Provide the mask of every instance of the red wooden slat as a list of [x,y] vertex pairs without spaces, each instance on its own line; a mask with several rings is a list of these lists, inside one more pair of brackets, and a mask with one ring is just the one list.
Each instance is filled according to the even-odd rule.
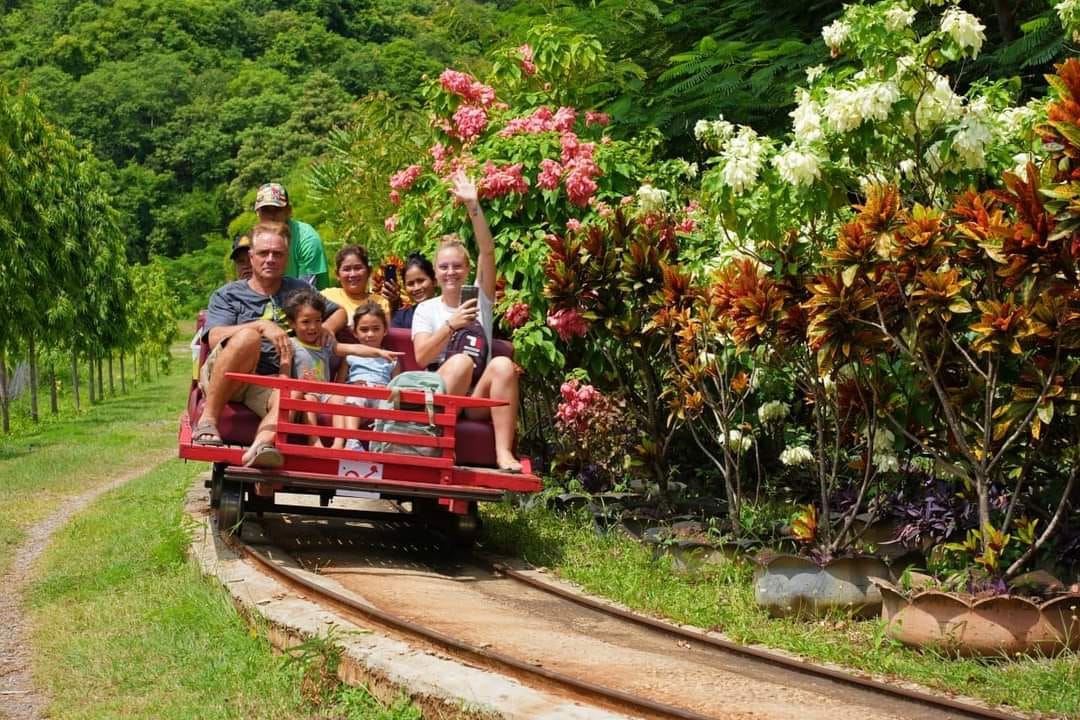
[[[388,399],[391,391],[385,388],[303,380],[281,377],[229,372],[226,376],[231,380],[285,390],[296,390],[307,393],[339,395],[354,397],[367,397],[379,399]],[[434,405],[462,408],[489,408],[507,405],[507,401],[443,394],[433,394]],[[404,390],[399,393],[401,401],[411,404],[422,405],[426,402],[423,391]]]
[[323,448],[278,441],[277,446],[286,457],[293,456],[335,460],[364,461],[383,463],[396,463],[424,467],[437,468],[452,467],[454,463],[446,458],[394,453],[376,453],[368,451],[361,451],[327,448]]
[[[385,410],[359,407],[351,405],[329,404],[283,397],[280,402],[282,410],[295,410],[333,415],[374,419],[382,419],[399,421],[416,422],[427,424],[429,419],[426,412],[418,412],[399,410]],[[458,415],[450,413],[435,413],[435,425],[446,427],[455,427]]]
[[436,447],[453,449],[456,440],[451,437],[435,437],[424,435],[386,432],[367,430],[354,430],[320,425],[316,426],[289,422],[278,422],[278,433],[289,433],[301,435],[316,435],[320,437],[339,437],[370,441],[389,442],[424,447]]

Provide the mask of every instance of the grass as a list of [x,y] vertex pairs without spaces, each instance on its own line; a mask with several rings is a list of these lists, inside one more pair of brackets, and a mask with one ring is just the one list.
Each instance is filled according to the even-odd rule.
[[328,676],[314,686],[307,682],[319,653],[293,658],[273,655],[264,627],[248,625],[237,613],[226,591],[218,583],[205,580],[185,556],[192,528],[182,511],[184,494],[203,467],[168,459],[175,447],[178,416],[184,404],[189,377],[181,361],[172,374],[133,388],[128,395],[106,400],[74,417],[50,421],[0,440],[0,570],[6,567],[29,526],[53,512],[61,501],[129,471],[137,477],[102,497],[58,532],[40,561],[26,599],[32,628],[35,682],[48,693],[50,718],[308,718],[414,720],[420,715],[406,700],[384,707],[362,688],[344,687]]
[[747,563],[709,566],[693,574],[676,573],[666,555],[656,560],[649,549],[618,533],[597,533],[587,515],[562,517],[537,504],[527,511],[505,504],[484,506],[485,546],[522,557],[536,565],[548,567],[593,593],[616,600],[638,610],[704,628],[715,629],[742,643],[756,643],[793,652],[805,657],[914,681],[936,689],[969,695],[996,704],[1009,704],[1019,709],[1069,717],[1080,717],[1080,659],[1074,653],[1051,658],[958,659],[907,648],[887,637],[881,620],[856,621],[840,616],[810,621],[770,618],[754,603],[751,566]]
[[62,530],[43,558],[40,577],[27,596],[34,628],[35,678],[51,694],[50,718],[383,718],[393,720],[419,717],[405,702],[386,709],[361,689],[339,687],[334,682],[327,689],[305,687],[306,664],[273,655],[262,628],[248,626],[237,614],[228,595],[218,584],[204,581],[185,556],[190,530],[182,511],[182,498],[200,468],[171,461],[106,495]]
[[51,514],[65,498],[78,495],[117,476],[145,466],[151,457],[158,463],[175,446],[178,418],[185,404],[190,375],[181,360],[175,363],[173,373],[128,387],[128,394],[109,398],[91,407],[87,402],[80,414],[70,410],[67,417],[45,420],[37,426],[21,425],[9,436],[0,437],[0,574],[9,566],[12,552],[24,539],[26,529]]

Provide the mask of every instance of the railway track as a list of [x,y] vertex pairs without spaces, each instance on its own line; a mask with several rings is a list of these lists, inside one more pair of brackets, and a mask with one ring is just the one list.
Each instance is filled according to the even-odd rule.
[[[846,718],[924,718],[928,720],[1017,720],[1020,716],[890,684],[730,642],[705,633],[642,616],[577,593],[494,559],[460,555],[450,561],[431,535],[405,518],[382,522],[365,513],[356,522],[339,517],[312,522],[267,514],[261,524],[270,542],[257,546],[232,538],[228,541],[262,570],[325,605],[441,649],[447,653],[593,705],[648,718]],[[687,684],[682,690],[656,686],[656,680],[626,684],[623,673],[666,657],[670,685]],[[283,565],[285,556],[339,581],[349,592],[327,590],[308,572]],[[590,655],[610,673],[597,675],[586,661]],[[538,645],[551,644],[554,655],[534,652],[532,637]],[[794,705],[801,710],[793,715],[778,708]],[[493,625],[488,636],[477,630],[485,624]],[[817,714],[805,703],[822,702]],[[515,644],[512,637],[519,630],[525,641]]]

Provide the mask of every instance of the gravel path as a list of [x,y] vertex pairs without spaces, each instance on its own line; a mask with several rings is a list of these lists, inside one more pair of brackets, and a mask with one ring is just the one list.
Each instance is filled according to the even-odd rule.
[[174,450],[151,457],[149,463],[111,480],[83,494],[69,498],[49,517],[29,529],[26,541],[17,549],[11,566],[5,575],[0,576],[0,666],[0,716],[12,720],[36,720],[45,716],[46,700],[41,691],[33,686],[31,672],[32,650],[29,646],[29,625],[22,606],[23,592],[31,577],[33,566],[46,547],[52,534],[62,527],[75,515],[103,494],[145,474],[175,453]]

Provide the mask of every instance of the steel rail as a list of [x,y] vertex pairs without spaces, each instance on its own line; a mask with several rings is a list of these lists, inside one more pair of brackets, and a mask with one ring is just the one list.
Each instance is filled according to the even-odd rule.
[[498,573],[543,592],[557,596],[593,610],[668,634],[802,674],[813,676],[869,691],[897,700],[928,706],[936,710],[957,713],[978,720],[1024,720],[1023,716],[1007,713],[991,708],[985,708],[944,697],[893,685],[759,649],[724,640],[707,634],[701,630],[692,630],[617,607],[532,577],[495,560],[473,555],[479,562]]
[[274,559],[244,543],[222,533],[222,537],[235,549],[256,562],[271,574],[302,588],[306,593],[362,616],[368,620],[406,634],[424,639],[448,651],[507,668],[524,675],[531,676],[568,688],[591,699],[599,697],[610,706],[648,715],[652,717],[677,718],[681,720],[714,720],[709,716],[657,702],[615,689],[599,685],[547,669],[503,653],[476,646],[363,603],[348,595],[321,586],[292,569],[278,565]]

